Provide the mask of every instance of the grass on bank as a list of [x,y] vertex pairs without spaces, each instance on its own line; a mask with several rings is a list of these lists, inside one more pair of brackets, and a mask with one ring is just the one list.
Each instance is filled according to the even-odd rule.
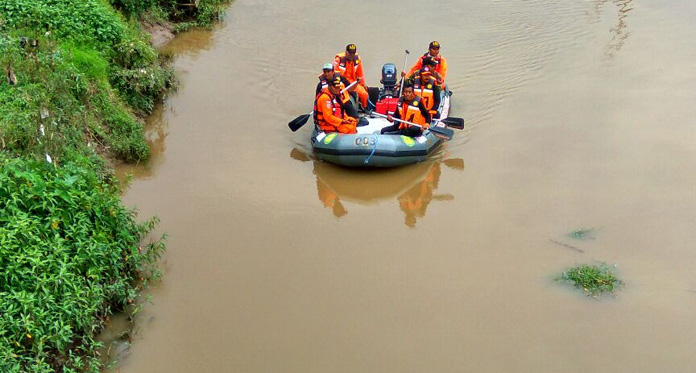
[[606,263],[599,263],[597,264],[581,264],[567,269],[556,277],[556,281],[562,281],[573,285],[574,287],[579,288],[590,296],[597,297],[604,293],[614,293],[623,283]]
[[45,162],[6,158],[0,155],[0,272],[0,372],[45,372],[62,371],[66,372],[97,371],[100,367],[96,352],[100,345],[94,339],[104,325],[104,318],[115,310],[121,310],[134,300],[142,287],[157,274],[155,263],[164,248],[163,240],[158,240],[144,247],[140,244],[157,222],[153,219],[141,224],[136,222],[134,212],[123,207],[115,187],[105,183],[93,172],[78,164],[69,163],[59,168]]
[[[50,31],[36,27],[49,27],[37,20],[28,21],[29,15],[24,12],[18,13],[13,6],[0,2],[0,68],[4,75],[0,83],[0,149],[17,156],[41,157],[47,152],[59,164],[83,156],[94,159],[95,167],[103,167],[93,154],[121,159],[127,162],[143,162],[149,158],[149,151],[142,130],[142,122],[135,114],[145,114],[154,109],[155,102],[174,81],[173,72],[146,41],[145,36],[128,27],[124,20],[114,15],[110,19],[114,26],[105,31],[93,31],[91,36],[79,26]],[[14,27],[28,27],[16,29],[1,21],[3,17],[14,21]],[[70,18],[68,14],[59,13],[60,16]],[[52,16],[55,12],[43,11]],[[110,34],[117,29],[116,36]],[[78,11],[79,7],[69,10]]]
[[[220,17],[225,0],[199,0],[197,8],[186,6],[188,1],[156,0],[0,0],[0,72],[16,77],[16,83],[10,84],[3,78],[0,83],[0,150],[31,155],[37,157],[51,149],[59,163],[69,147],[81,156],[95,151],[102,155],[130,162],[145,162],[150,156],[142,131],[142,121],[137,118],[150,113],[163,93],[176,84],[173,72],[166,58],[160,57],[136,21],[149,15],[178,23],[177,28],[208,26]],[[35,137],[42,127],[52,135],[39,139]],[[33,46],[19,46],[22,37]]]

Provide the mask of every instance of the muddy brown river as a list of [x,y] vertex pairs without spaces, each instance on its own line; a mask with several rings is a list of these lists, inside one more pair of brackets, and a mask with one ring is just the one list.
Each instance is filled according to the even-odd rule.
[[[129,354],[116,367],[123,372],[694,372],[696,366],[696,80],[696,2],[689,0],[447,1],[401,1],[237,0],[230,5],[223,23],[214,32],[196,31],[181,35],[164,48],[175,54],[182,85],[151,119],[147,130],[155,157],[149,165],[124,170],[136,175],[123,200],[145,216],[158,215],[169,237],[162,282],[151,290],[153,299],[136,318],[136,331]],[[369,85],[378,85],[381,64],[392,61],[402,68],[404,48],[411,51],[409,66],[431,40],[439,40],[449,65],[448,83],[453,91],[452,115],[465,118],[468,124],[427,163],[390,170],[350,170],[314,161],[309,140],[311,125],[290,133],[286,122],[311,110],[317,73],[348,43],[357,43]],[[614,296],[592,299],[553,280],[565,267],[598,261],[610,264],[627,284]]]

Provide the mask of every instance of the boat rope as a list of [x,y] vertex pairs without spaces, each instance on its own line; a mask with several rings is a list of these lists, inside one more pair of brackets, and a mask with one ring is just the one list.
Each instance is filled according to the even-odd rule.
[[368,157],[364,160],[364,164],[367,165],[374,154],[377,148],[377,147],[379,136],[375,136],[375,142],[374,147],[372,150],[372,151]]

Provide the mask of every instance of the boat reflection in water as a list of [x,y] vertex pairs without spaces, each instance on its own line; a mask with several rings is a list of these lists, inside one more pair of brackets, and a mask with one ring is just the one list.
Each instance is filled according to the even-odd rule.
[[374,170],[345,168],[316,160],[300,149],[294,148],[290,154],[291,158],[304,162],[313,161],[313,172],[316,177],[318,199],[325,207],[330,209],[336,218],[340,218],[349,213],[343,202],[357,203],[363,205],[373,205],[386,201],[396,199],[405,216],[404,223],[411,228],[415,228],[417,220],[425,217],[428,207],[432,201],[449,201],[455,199],[454,195],[447,193],[436,193],[442,173],[442,164],[450,169],[459,171],[464,169],[464,161],[460,159],[448,159],[446,153],[438,159],[431,161],[408,166],[386,169],[378,169]]

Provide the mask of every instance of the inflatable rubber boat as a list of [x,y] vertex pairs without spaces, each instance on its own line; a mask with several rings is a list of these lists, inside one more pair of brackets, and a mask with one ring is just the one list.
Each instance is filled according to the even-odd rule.
[[421,136],[417,137],[389,134],[380,134],[382,128],[392,125],[384,116],[392,114],[398,100],[397,71],[395,64],[388,63],[382,67],[382,88],[370,88],[370,95],[371,101],[376,103],[376,108],[372,113],[362,113],[356,134],[326,133],[315,126],[311,137],[312,147],[317,158],[324,161],[348,167],[392,167],[406,165],[424,161],[444,142],[443,138],[451,137],[451,132],[442,120],[446,119],[449,113],[451,92],[446,89],[441,90],[440,105],[438,109],[441,119],[430,124],[431,128],[424,131]]

